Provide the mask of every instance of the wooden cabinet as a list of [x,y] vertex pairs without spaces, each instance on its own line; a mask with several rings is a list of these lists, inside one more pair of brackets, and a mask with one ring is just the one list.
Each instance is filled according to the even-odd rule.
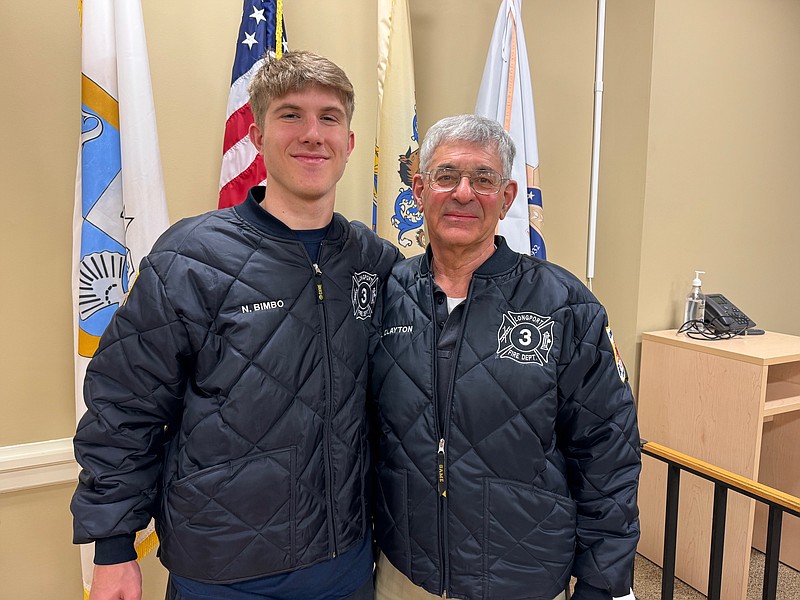
[[[638,400],[639,423],[642,437],[800,497],[800,337],[774,333],[716,341],[694,340],[672,330],[643,333]],[[709,563],[713,484],[682,472],[676,566],[676,576],[706,594]],[[766,510],[755,511],[756,502],[729,491],[723,566],[722,598],[745,599],[751,545],[764,550]],[[666,464],[644,456],[639,496],[642,534],[638,552],[657,564],[662,563],[666,481]],[[784,515],[781,561],[800,569],[800,519]]]

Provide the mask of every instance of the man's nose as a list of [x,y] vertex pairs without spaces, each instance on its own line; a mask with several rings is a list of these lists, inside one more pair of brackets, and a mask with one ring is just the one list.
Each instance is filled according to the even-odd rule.
[[320,130],[320,126],[316,118],[311,118],[306,121],[301,137],[302,142],[319,143],[321,139]]
[[473,191],[471,187],[470,179],[468,175],[462,174],[458,184],[453,191],[453,197],[459,201],[464,202],[470,201],[473,197]]

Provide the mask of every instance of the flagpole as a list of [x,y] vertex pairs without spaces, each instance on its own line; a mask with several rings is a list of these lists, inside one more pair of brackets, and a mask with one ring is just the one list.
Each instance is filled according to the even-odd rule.
[[595,76],[593,122],[589,214],[587,261],[587,280],[589,289],[592,289],[592,281],[594,277],[596,241],[596,230],[600,152],[603,90],[603,71],[606,0],[598,0]]

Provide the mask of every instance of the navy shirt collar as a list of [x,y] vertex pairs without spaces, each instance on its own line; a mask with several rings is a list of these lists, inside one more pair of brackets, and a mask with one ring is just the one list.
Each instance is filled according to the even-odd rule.
[[[265,186],[256,186],[251,188],[245,201],[233,207],[234,211],[243,219],[262,232],[272,236],[293,240],[299,239],[294,231],[276,217],[263,208],[260,204],[264,199],[266,190]],[[328,230],[325,239],[330,241],[340,239],[345,232],[346,219],[337,213],[334,213],[331,223],[327,226]]]
[[[493,254],[477,268],[473,275],[489,277],[497,275],[507,271],[516,265],[521,255],[510,248],[502,236],[496,235],[494,238],[494,242],[497,248]],[[433,258],[433,254],[430,243],[426,250],[425,255],[420,265],[421,274],[425,274],[429,273]]]

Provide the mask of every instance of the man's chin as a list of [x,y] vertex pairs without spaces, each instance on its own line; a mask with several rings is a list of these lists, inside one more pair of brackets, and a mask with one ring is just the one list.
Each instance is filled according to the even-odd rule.
[[331,197],[334,189],[324,188],[314,188],[312,189],[298,190],[295,195],[301,201],[307,203],[314,203],[319,202]]
[[465,230],[452,230],[445,232],[439,232],[444,234],[437,236],[434,243],[434,236],[430,236],[431,242],[443,248],[456,247],[462,248],[474,246],[477,247],[485,243],[485,239],[473,231]]

